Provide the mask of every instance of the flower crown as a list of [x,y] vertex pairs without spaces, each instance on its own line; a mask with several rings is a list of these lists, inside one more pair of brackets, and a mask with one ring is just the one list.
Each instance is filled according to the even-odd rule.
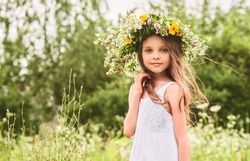
[[207,48],[204,41],[200,39],[198,35],[194,34],[190,29],[189,26],[185,25],[178,19],[174,17],[166,17],[161,15],[149,14],[143,14],[139,17],[134,14],[130,14],[124,19],[122,19],[122,23],[120,28],[108,28],[108,33],[104,35],[96,34],[97,38],[95,44],[100,43],[105,45],[107,51],[105,55],[106,56],[104,64],[105,67],[109,67],[107,74],[119,73],[123,73],[130,74],[138,70],[139,66],[136,59],[136,55],[138,46],[143,40],[146,37],[152,34],[158,34],[162,36],[166,36],[170,35],[181,38],[182,43],[183,59],[188,62],[194,60],[198,55],[200,56],[204,55]]

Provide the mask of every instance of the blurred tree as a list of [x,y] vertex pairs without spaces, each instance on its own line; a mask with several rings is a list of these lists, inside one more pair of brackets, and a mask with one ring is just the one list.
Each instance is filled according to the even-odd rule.
[[[43,121],[47,121],[51,119],[62,103],[63,88],[67,86],[70,69],[72,69],[74,74],[77,76],[76,83],[79,87],[83,84],[84,90],[86,94],[90,94],[96,90],[98,86],[104,86],[104,83],[110,79],[105,74],[106,70],[103,67],[103,61],[104,57],[102,53],[103,47],[94,45],[95,35],[96,32],[102,32],[108,23],[103,17],[100,7],[105,11],[106,2],[94,0],[92,1],[79,0],[73,1],[57,0],[51,1],[45,0],[41,1],[29,0],[18,0],[14,1],[1,1],[0,4],[0,32],[1,34],[0,43],[0,117],[4,117],[6,110],[17,113],[17,119],[20,120],[20,111],[24,101],[24,118],[26,121],[26,125],[33,124],[37,125]],[[22,121],[17,121],[16,128],[20,129]]]
[[[224,27],[216,32],[212,37],[212,40],[209,44],[210,48],[208,53],[211,53],[211,58],[217,61],[223,63],[221,65],[217,65],[208,61],[202,70],[201,68],[200,74],[207,88],[208,96],[212,104],[219,104],[223,107],[219,113],[222,119],[225,119],[227,115],[232,114],[238,115],[239,114],[243,119],[250,115],[249,110],[250,102],[249,98],[250,92],[250,63],[250,22],[248,21],[250,14],[249,8],[233,7],[230,12],[221,16],[227,18],[223,22]],[[228,67],[222,66],[224,64],[230,66]],[[229,69],[233,68],[234,70]]]
[[[63,0],[56,0],[52,1],[46,0],[39,1],[31,0],[18,0],[14,1],[0,1],[0,105],[0,118],[5,116],[6,109],[16,113],[20,120],[20,112],[23,102],[26,125],[33,124],[37,125],[41,122],[50,120],[60,108],[62,100],[63,88],[67,86],[70,69],[72,69],[75,76],[76,89],[83,85],[85,108],[82,112],[82,121],[92,120],[96,122],[102,122],[112,126],[115,115],[124,115],[127,110],[127,95],[132,80],[122,76],[106,76],[103,64],[105,50],[102,46],[93,44],[96,32],[104,32],[111,23],[104,19],[105,6],[108,7],[105,0],[94,0],[90,1],[80,0],[71,1]],[[242,74],[234,73],[230,68],[215,64],[205,60],[199,60],[195,66],[197,71],[207,90],[207,95],[211,104],[219,104],[223,107],[219,114],[223,120],[229,113],[245,115],[250,104],[248,98],[249,94],[249,50],[250,25],[248,19],[250,12],[246,4],[246,0],[242,0],[238,3],[234,3],[228,11],[222,10],[221,6],[215,5],[207,0],[199,1],[194,4],[184,0],[175,1],[165,0],[159,5],[151,4],[151,9],[156,12],[163,11],[172,12],[184,22],[191,25],[195,31],[207,37],[211,37],[212,41],[208,42],[209,48],[208,52],[212,59],[223,64],[228,64]],[[22,122],[17,120],[17,130],[21,127]]]
[[85,103],[85,107],[81,114],[82,118],[82,122],[93,121],[97,123],[102,123],[108,127],[106,128],[110,128],[110,130],[117,126],[115,117],[116,115],[121,116],[125,116],[123,115],[127,112],[128,102],[128,91],[129,87],[125,84],[122,86],[118,87],[118,85],[107,87],[105,89],[101,89],[93,93],[93,95],[89,97],[88,98]]

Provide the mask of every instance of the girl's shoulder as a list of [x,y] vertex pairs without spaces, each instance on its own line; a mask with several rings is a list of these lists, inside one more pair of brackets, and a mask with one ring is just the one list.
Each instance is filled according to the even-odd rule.
[[133,93],[135,89],[135,83],[134,83],[130,86],[129,93]]
[[180,85],[176,82],[171,82],[168,87],[167,90],[172,92],[179,91],[181,89]]
[[134,82],[131,86],[130,84],[130,91],[134,89],[135,84]]
[[173,100],[173,99],[175,100],[180,98],[182,94],[182,90],[183,91],[180,85],[176,82],[172,83],[167,87],[167,88],[164,94],[164,97],[168,99],[169,100]]

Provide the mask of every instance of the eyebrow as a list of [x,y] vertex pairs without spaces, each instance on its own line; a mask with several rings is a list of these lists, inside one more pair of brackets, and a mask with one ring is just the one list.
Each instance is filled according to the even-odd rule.
[[[166,45],[162,45],[164,46],[160,46],[159,48],[167,48],[169,46]],[[143,46],[143,48],[152,48],[152,46]]]

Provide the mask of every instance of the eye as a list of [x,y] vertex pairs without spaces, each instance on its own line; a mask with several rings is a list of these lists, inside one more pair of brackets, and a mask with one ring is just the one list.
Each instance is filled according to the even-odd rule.
[[160,50],[162,53],[166,53],[170,51],[166,48],[162,48],[164,49],[160,49]]
[[145,49],[144,52],[147,53],[151,53],[152,51],[152,49]]

